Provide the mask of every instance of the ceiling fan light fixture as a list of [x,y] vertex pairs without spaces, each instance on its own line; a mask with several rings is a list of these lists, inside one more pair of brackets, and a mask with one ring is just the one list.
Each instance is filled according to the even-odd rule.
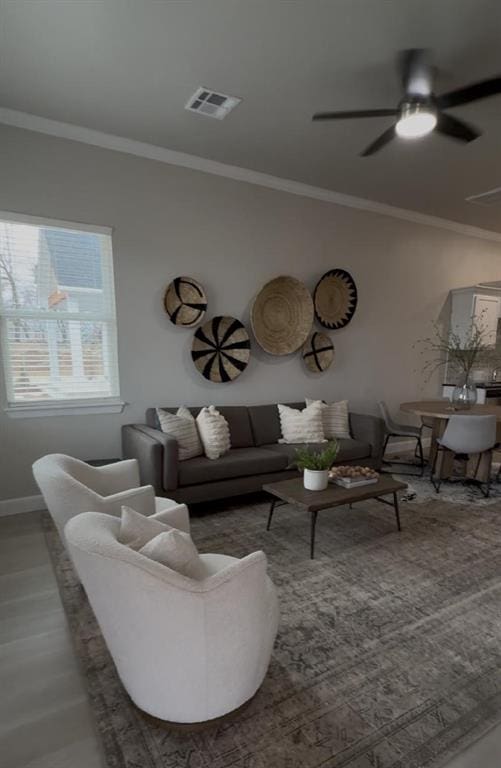
[[402,105],[400,117],[395,127],[396,132],[399,137],[407,139],[420,138],[432,132],[437,124],[437,116],[435,110],[429,106],[418,102],[414,103],[408,103]]

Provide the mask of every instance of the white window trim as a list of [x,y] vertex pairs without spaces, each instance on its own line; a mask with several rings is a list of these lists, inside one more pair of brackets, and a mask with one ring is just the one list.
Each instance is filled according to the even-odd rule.
[[0,221],[7,222],[16,222],[38,226],[52,226],[76,232],[90,232],[96,234],[101,234],[112,235],[113,231],[113,227],[78,222],[55,219],[47,217],[35,216],[9,211],[0,211]]
[[99,399],[44,401],[30,403],[14,404],[9,404],[4,410],[10,418],[45,417],[43,416],[66,415],[99,414],[106,413],[122,413],[127,404],[119,398],[108,398],[104,399]]
[[[9,400],[9,379],[8,372],[4,370],[7,402],[3,410],[11,418],[40,417],[58,415],[72,415],[114,413],[122,413],[127,404],[118,396],[103,398],[87,398],[79,400],[54,400],[14,403]],[[112,236],[113,231],[112,227],[42,217],[7,211],[0,211],[0,221],[7,222],[16,222],[38,226],[48,226],[57,227],[76,232],[88,232]],[[114,271],[113,254],[111,254],[110,274],[111,284],[107,287],[110,292],[115,313],[110,316],[105,313],[86,318],[90,320],[95,319],[112,325],[114,333],[113,361],[117,372],[118,391],[120,391],[119,372],[117,356],[117,340],[116,303],[114,287]],[[47,314],[34,311],[11,310],[2,313],[2,318],[12,316],[31,316],[37,320],[42,314],[45,319]],[[72,313],[61,313],[60,319],[72,319]],[[0,346],[5,349],[6,339],[1,333]],[[3,354],[3,365],[7,366],[7,356]],[[79,314],[74,319],[82,319]],[[3,329],[5,325],[1,323]]]

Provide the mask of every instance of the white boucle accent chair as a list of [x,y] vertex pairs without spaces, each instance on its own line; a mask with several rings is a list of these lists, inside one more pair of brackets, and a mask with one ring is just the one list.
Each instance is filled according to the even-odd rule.
[[[65,531],[68,547],[122,682],[135,705],[150,715],[172,723],[198,723],[218,718],[240,707],[256,693],[266,674],[278,625],[278,603],[275,588],[267,574],[267,561],[264,552],[255,552],[241,559],[217,554],[200,554],[207,574],[202,580],[192,580],[122,544],[117,540],[121,521],[108,515],[87,512],[70,519]],[[165,523],[169,520],[160,513],[155,517]]]
[[93,511],[120,516],[122,504],[129,506],[140,513],[148,516],[160,511],[167,511],[166,523],[189,533],[189,516],[186,506],[166,498],[156,497],[152,486],[140,486],[138,461],[134,459],[117,462],[100,467],[94,467],[81,460],[62,454],[50,454],[39,459],[33,465],[33,474],[44,498],[45,502],[64,544],[64,527],[70,518],[82,512]]

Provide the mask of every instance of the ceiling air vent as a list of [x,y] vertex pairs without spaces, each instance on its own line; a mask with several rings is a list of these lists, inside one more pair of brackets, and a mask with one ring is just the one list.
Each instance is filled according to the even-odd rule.
[[501,187],[498,187],[486,192],[471,196],[467,197],[465,201],[472,203],[484,206],[493,206],[501,204]]
[[225,118],[242,100],[239,98],[213,91],[203,87],[199,87],[184,107],[188,110],[200,114],[221,120]]

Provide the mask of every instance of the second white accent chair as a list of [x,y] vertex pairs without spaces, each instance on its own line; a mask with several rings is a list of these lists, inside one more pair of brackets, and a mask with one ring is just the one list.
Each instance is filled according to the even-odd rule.
[[[261,684],[267,671],[277,630],[279,613],[276,589],[267,574],[267,560],[263,552],[255,552],[241,559],[218,554],[201,554],[203,569],[200,579],[188,578],[118,541],[121,523],[117,518],[88,511],[73,518],[66,526],[67,544],[123,685],[137,707],[156,718],[176,723],[197,723],[220,717],[238,708],[253,696]],[[154,516],[162,522],[171,522],[160,513]]]
[[155,492],[152,486],[140,486],[138,461],[134,459],[113,463],[99,467],[94,467],[81,460],[62,454],[49,454],[36,461],[33,465],[33,474],[44,498],[45,502],[64,544],[64,528],[69,519],[82,512],[93,511],[120,516],[122,504],[129,506],[140,513],[148,516],[160,511],[166,511],[169,525],[189,533],[189,515],[185,505],[162,497],[155,497]]

